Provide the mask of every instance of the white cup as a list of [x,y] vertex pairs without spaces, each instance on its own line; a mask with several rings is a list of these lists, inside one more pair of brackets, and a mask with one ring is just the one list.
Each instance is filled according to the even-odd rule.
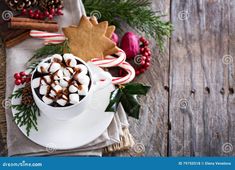
[[[34,100],[39,109],[41,113],[45,115],[49,118],[64,121],[70,120],[76,117],[85,111],[85,109],[90,106],[89,105],[90,101],[92,98],[93,93],[103,88],[104,88],[112,83],[112,77],[109,73],[104,71],[91,63],[86,64],[84,61],[78,58],[74,57],[77,60],[83,64],[88,68],[89,76],[90,74],[91,84],[88,93],[79,103],[74,104],[70,106],[60,107],[54,107],[49,105],[45,103],[40,99],[36,93],[34,88],[31,85],[31,88]],[[46,62],[51,59],[51,57],[49,57],[45,59],[39,64]],[[36,73],[37,68],[33,71],[31,82],[33,79],[35,71]]]

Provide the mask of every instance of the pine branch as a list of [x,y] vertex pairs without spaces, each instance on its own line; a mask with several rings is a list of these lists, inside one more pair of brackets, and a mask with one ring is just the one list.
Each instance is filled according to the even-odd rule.
[[44,46],[43,47],[36,50],[34,55],[33,56],[33,57],[28,60],[28,63],[30,63],[33,61],[31,60],[36,60],[41,59],[46,56],[54,54],[63,54],[65,52],[70,52],[70,51],[67,40],[62,43],[58,44],[52,44]]
[[28,136],[29,136],[30,131],[33,127],[36,130],[38,130],[37,125],[37,116],[40,116],[39,110],[36,104],[34,103],[31,105],[21,105],[23,104],[13,105],[11,106],[12,108],[17,110],[18,111],[14,116],[13,121],[15,121],[17,125],[22,126],[26,126],[27,137]]
[[22,88],[24,87],[20,88],[15,91],[14,92],[9,98],[11,99],[16,98],[18,98],[23,95],[22,94],[24,88]]
[[83,0],[84,5],[86,9],[87,15],[93,14],[91,12],[98,11],[101,17],[100,20],[101,21],[107,20],[111,24],[115,25],[118,29],[122,30],[120,25],[120,21],[124,22],[133,28],[138,32],[145,32],[147,36],[153,37],[157,42],[161,51],[163,50],[164,42],[166,38],[170,36],[173,28],[171,24],[162,20],[160,15],[156,15],[155,11],[152,11],[150,7],[151,3],[149,0],[111,0],[108,2],[105,0]]
[[[29,136],[30,131],[33,127],[36,130],[38,130],[37,125],[37,116],[40,116],[39,108],[37,106],[35,102],[34,102],[30,105],[25,105],[21,103],[16,105],[11,105],[11,109],[12,108],[18,111],[17,112],[14,116],[13,119],[13,121],[15,121],[17,125],[21,126],[25,126],[26,128],[27,135]],[[23,91],[24,87],[17,89],[10,97],[10,99],[16,98],[20,98],[23,94]]]

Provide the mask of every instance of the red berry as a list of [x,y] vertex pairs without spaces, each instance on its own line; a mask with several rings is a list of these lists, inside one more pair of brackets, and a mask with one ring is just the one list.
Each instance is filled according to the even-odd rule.
[[141,63],[141,65],[145,65],[145,60],[142,60]]
[[145,65],[146,68],[150,66],[150,62],[146,62]]
[[140,48],[140,52],[142,53],[145,52],[145,48]]
[[31,13],[32,15],[33,11],[31,9],[28,11],[30,15]]
[[28,15],[32,18],[34,18],[34,14],[32,13],[31,13]]
[[31,81],[31,77],[27,77],[26,79],[26,83],[29,83]]
[[20,73],[15,73],[14,76],[15,79],[20,79],[21,77]]
[[147,52],[151,50],[147,47],[144,47],[144,51]]
[[142,61],[145,61],[147,57],[146,56],[142,56],[141,60],[142,58]]
[[21,78],[21,82],[22,84],[26,82],[26,78]]
[[21,73],[20,71],[20,76],[26,76],[26,74],[23,70]]
[[44,14],[42,13],[40,14],[39,15],[39,19],[42,19],[40,20],[44,19]]
[[141,68],[140,71],[140,73],[144,73],[145,69],[143,68]]
[[140,72],[139,70],[136,70],[135,73],[137,76],[141,73]]
[[61,15],[63,14],[61,9],[58,9],[57,12],[60,16]]
[[50,14],[53,15],[54,15],[55,11],[55,9],[53,8],[50,9]]
[[37,19],[39,18],[39,14],[37,12],[34,17]]
[[147,41],[144,41],[144,45],[147,46],[149,45],[149,41],[145,40]]
[[19,85],[23,82],[19,79],[16,79],[15,82],[16,85]]
[[50,15],[48,11],[44,11],[46,12],[44,13],[47,18],[49,15]]
[[148,55],[151,56],[151,51],[150,52],[149,50]]
[[151,58],[149,57],[147,57],[146,60],[146,62],[150,62]]
[[144,56],[148,57],[150,55],[148,54],[150,53],[146,52],[145,51]]
[[22,11],[22,15],[25,15],[27,11],[28,10],[24,9]]
[[145,38],[144,37],[140,37],[139,41],[140,40],[142,42],[146,41],[145,40]]
[[48,17],[51,21],[53,19],[53,15],[50,14]]
[[34,13],[36,14],[39,14],[40,11],[37,9],[37,11],[36,9]]

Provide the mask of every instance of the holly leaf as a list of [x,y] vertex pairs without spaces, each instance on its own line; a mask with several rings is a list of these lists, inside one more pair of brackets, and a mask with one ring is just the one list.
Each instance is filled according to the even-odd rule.
[[146,86],[142,84],[138,83],[131,83],[127,84],[123,90],[125,94],[126,93],[136,95],[146,95],[150,88],[150,86]]
[[117,110],[118,105],[120,102],[120,98],[121,100],[122,93],[121,89],[118,88],[112,92],[110,96],[110,100],[109,104],[106,109],[105,112],[116,112]]
[[137,119],[139,119],[139,115],[140,105],[138,102],[137,97],[136,95],[132,95],[127,93],[123,93],[121,98],[121,102],[125,111],[127,115],[133,117]]
[[140,107],[141,107],[137,99],[137,96],[140,95],[146,95],[146,94],[150,88],[150,86],[146,86],[138,83],[131,83],[124,86],[122,86],[113,91],[110,96],[110,101],[108,106],[105,111],[116,112],[118,107],[118,104],[121,102],[125,111],[127,115],[133,117],[137,119],[139,119],[139,115]]

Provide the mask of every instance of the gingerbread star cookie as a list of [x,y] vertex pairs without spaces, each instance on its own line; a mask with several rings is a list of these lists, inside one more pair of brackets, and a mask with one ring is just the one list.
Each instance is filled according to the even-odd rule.
[[[115,30],[115,26],[111,25],[110,27],[109,25],[105,34],[105,36],[109,38],[110,40],[112,36],[112,34],[113,34]],[[108,55],[117,53],[119,50],[120,49],[116,46],[114,47],[113,48],[106,51],[104,51],[104,56],[107,56]],[[90,22],[94,25],[97,25],[98,23],[97,19],[95,19],[97,18],[93,16],[90,18]]]
[[[72,53],[76,56],[86,61],[88,61],[92,59],[93,58],[104,58],[105,55],[109,55],[114,53],[111,49],[114,49],[116,46],[114,42],[106,36],[106,34],[108,27],[108,22],[106,21],[100,23],[94,24],[92,24],[88,18],[84,16],[83,16],[80,21],[79,25],[76,27],[77,26],[67,27],[62,29],[65,35],[68,39],[69,46],[71,50],[71,54]],[[109,53],[111,54],[107,54],[107,52]]]

